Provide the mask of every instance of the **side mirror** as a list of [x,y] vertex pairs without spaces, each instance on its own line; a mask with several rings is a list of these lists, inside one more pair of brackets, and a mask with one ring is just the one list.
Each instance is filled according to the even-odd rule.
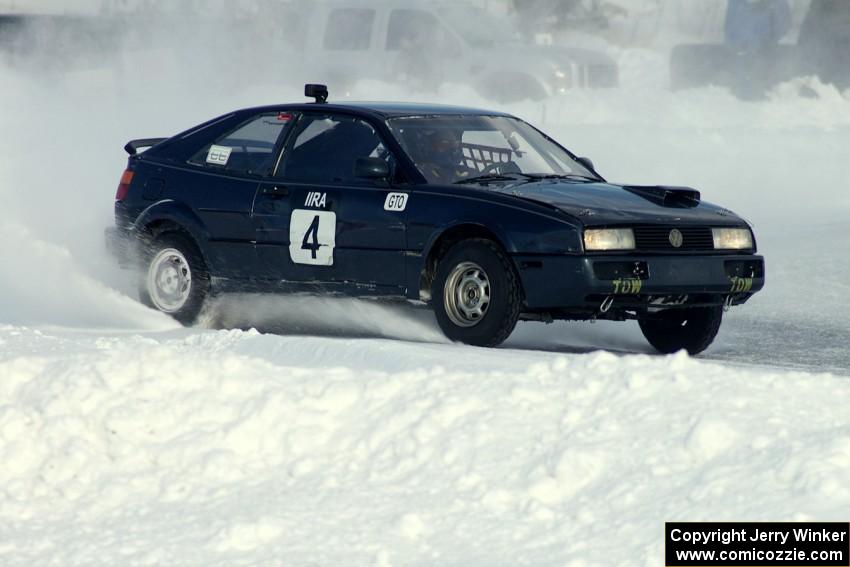
[[575,159],[586,168],[595,173],[596,171],[594,165],[591,159],[586,157],[579,157]]
[[354,176],[360,178],[378,180],[387,180],[391,176],[390,167],[387,161],[381,158],[358,158],[355,163]]

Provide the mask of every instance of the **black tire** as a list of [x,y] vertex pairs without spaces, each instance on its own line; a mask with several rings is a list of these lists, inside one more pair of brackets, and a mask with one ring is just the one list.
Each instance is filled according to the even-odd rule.
[[723,310],[721,306],[707,307],[672,309],[656,314],[649,318],[639,320],[640,328],[648,342],[658,351],[665,354],[669,354],[685,349],[691,356],[701,353],[713,342],[717,335],[722,322]]
[[[505,341],[514,329],[519,318],[523,301],[520,283],[512,262],[498,244],[486,239],[471,239],[460,242],[449,249],[438,264],[434,282],[432,300],[437,320],[444,334],[451,340],[476,346],[493,347]],[[466,310],[471,305],[457,306],[463,282],[475,280],[480,290],[486,288],[488,300],[486,306],[477,305],[484,311],[478,318],[469,316]],[[477,267],[483,272],[483,276],[463,278],[463,272],[475,273]],[[447,289],[447,285],[454,289],[455,293]]]
[[[179,233],[166,233],[156,238],[146,249],[139,284],[139,297],[141,302],[147,306],[167,314],[187,327],[195,323],[210,292],[210,276],[202,256],[194,242],[188,237]],[[180,263],[173,266],[175,270],[185,275],[188,271],[190,278],[186,291],[187,297],[179,305],[175,308],[169,308],[160,292],[152,288],[155,284],[154,265],[168,260],[157,260],[169,250],[176,251],[186,262],[186,268]]]

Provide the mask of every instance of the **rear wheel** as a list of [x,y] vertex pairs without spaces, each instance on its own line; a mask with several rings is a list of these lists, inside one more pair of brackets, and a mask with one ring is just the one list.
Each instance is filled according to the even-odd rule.
[[159,237],[151,244],[140,283],[139,294],[141,302],[146,305],[171,316],[184,325],[190,325],[195,322],[209,293],[210,279],[204,262],[194,243],[188,238],[180,234],[170,233]]
[[434,285],[434,307],[437,320],[444,333],[449,339],[477,346],[495,346],[506,340],[515,327],[521,310],[522,298],[518,278],[510,260],[496,243],[484,239],[473,239],[458,243],[448,251],[438,264]]
[[710,307],[688,308],[667,310],[654,315],[650,318],[640,319],[639,324],[642,331],[649,343],[661,353],[668,354],[685,349],[692,355],[700,354],[714,341],[721,325],[723,312],[722,307]]

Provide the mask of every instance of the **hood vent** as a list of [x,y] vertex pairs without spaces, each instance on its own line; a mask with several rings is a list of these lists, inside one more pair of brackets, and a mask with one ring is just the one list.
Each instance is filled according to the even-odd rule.
[[694,189],[685,187],[659,186],[624,186],[623,188],[628,191],[652,202],[666,207],[677,208],[693,208],[699,205],[701,198],[700,192]]

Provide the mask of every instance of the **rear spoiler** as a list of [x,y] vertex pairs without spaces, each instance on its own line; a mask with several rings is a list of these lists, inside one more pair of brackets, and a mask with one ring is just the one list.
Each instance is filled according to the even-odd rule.
[[152,138],[148,139],[143,139],[133,140],[129,142],[124,146],[124,150],[131,156],[136,155],[140,149],[152,147],[167,140],[167,138]]

